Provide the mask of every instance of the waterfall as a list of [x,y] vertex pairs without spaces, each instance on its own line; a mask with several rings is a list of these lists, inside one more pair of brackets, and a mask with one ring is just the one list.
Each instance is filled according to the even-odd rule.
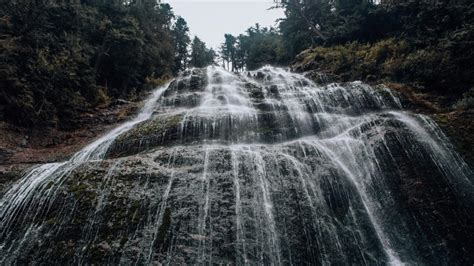
[[429,117],[405,110],[403,98],[383,85],[372,86],[359,82],[318,85],[301,75],[279,68],[267,66],[259,70],[236,74],[212,65],[204,69],[188,69],[169,84],[154,91],[136,118],[119,126],[72,156],[68,161],[37,166],[29,171],[2,196],[0,202],[0,242],[1,264],[187,264],[267,264],[271,265],[304,264],[446,264],[451,263],[468,264],[474,262],[473,232],[474,204],[473,172],[454,150],[448,139]]
[[[29,216],[33,216],[32,221],[35,221],[36,216],[41,215],[41,210],[52,207],[46,205],[54,198],[55,186],[60,186],[66,177],[78,166],[88,161],[99,160],[103,159],[107,150],[117,136],[131,129],[135,125],[150,118],[156,103],[166,88],[165,86],[154,91],[136,117],[130,121],[121,125],[87,146],[72,156],[68,161],[60,163],[50,163],[38,166],[29,171],[19,182],[4,195],[0,201],[0,231],[2,239],[4,240],[9,238],[11,223],[23,222],[15,217],[23,213]],[[4,257],[0,262],[8,262],[8,258]],[[30,231],[39,225],[32,224]],[[12,252],[11,248],[4,251],[7,252]],[[5,247],[1,245],[2,252]],[[25,238],[20,241],[25,241]]]

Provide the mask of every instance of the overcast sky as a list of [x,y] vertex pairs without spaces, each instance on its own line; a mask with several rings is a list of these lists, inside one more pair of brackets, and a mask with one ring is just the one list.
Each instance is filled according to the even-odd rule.
[[230,33],[236,35],[242,33],[249,27],[258,23],[262,26],[276,26],[276,19],[283,17],[283,9],[277,9],[267,10],[274,5],[272,0],[162,0],[163,3],[169,3],[172,7],[175,14],[181,16],[187,21],[190,28],[191,36],[197,35],[200,38],[210,47],[217,49],[224,39],[224,33]]

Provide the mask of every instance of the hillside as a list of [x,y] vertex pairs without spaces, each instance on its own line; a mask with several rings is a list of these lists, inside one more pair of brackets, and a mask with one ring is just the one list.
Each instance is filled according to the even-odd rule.
[[[310,49],[299,54],[291,67],[294,71],[301,72],[316,82],[323,84],[330,82],[346,82],[354,80],[360,80],[373,84],[383,84],[400,93],[410,101],[409,108],[414,111],[426,114],[433,118],[445,132],[458,150],[470,165],[474,165],[474,122],[474,87],[466,91],[472,84],[470,79],[466,77],[467,84],[462,85],[460,79],[441,78],[450,71],[441,69],[437,52],[429,49],[431,56],[426,54],[428,50],[420,49],[414,49],[412,53],[405,51],[407,42],[389,39],[372,44],[366,44],[362,45],[357,43]],[[445,64],[453,63],[454,59],[446,59]],[[470,72],[471,68],[467,66],[465,71]],[[464,60],[465,56],[460,54],[460,59]],[[406,75],[412,78],[405,79]]]
[[[275,7],[285,12],[274,28],[256,24],[238,35],[226,33],[218,51],[207,47],[202,36],[191,38],[192,26],[173,12],[172,5],[153,0],[0,0],[0,265],[420,265],[474,265],[474,35],[474,4],[467,0],[317,0],[274,0]],[[231,29],[233,21],[211,21],[208,31],[217,30],[216,22]],[[212,17],[214,10],[200,9],[199,15]],[[231,5],[237,11],[239,0]]]
[[[373,10],[359,18],[359,22],[354,21],[353,26],[358,34],[353,37],[346,32],[337,33],[322,45],[307,49],[298,54],[291,64],[291,69],[302,73],[318,82],[344,82],[359,80],[373,84],[385,84],[402,94],[411,101],[411,110],[429,115],[437,121],[463,156],[470,164],[474,165],[474,113],[474,71],[471,63],[474,58],[474,5],[461,1],[450,4],[442,2],[438,5],[421,1],[392,1],[389,6]],[[365,20],[380,21],[374,28],[361,28],[360,22]],[[399,17],[397,23],[390,20]],[[339,41],[346,38],[346,43]]]

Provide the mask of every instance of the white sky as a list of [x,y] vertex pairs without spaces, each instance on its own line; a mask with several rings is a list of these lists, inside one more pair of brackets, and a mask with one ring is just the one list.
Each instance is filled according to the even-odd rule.
[[224,34],[229,33],[236,35],[242,33],[248,28],[258,22],[262,27],[276,26],[276,20],[284,16],[282,9],[277,9],[267,10],[274,5],[272,0],[162,0],[163,3],[169,3],[173,9],[175,14],[183,17],[187,22],[190,29],[191,36],[197,35],[202,40],[210,47],[217,49],[224,40]]

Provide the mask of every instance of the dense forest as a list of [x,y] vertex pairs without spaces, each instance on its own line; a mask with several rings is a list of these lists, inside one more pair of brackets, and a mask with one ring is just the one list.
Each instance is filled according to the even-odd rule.
[[132,99],[137,97],[151,86],[155,86],[187,67],[188,63],[197,66],[211,64],[214,60],[214,52],[209,50],[202,41],[196,38],[192,45],[193,51],[189,52],[190,44],[189,29],[184,18],[175,16],[169,4],[160,4],[153,0],[143,1],[96,1],[2,0],[0,11],[0,46],[2,51],[0,69],[1,84],[0,95],[0,120],[23,126],[71,128],[79,126],[75,124],[75,117],[83,111],[119,98]]
[[470,65],[474,58],[474,5],[467,1],[384,1],[380,3],[364,0],[321,0],[315,1],[275,0],[274,8],[283,8],[285,15],[274,29],[256,24],[237,36],[227,33],[218,54],[197,37],[191,40],[186,20],[174,14],[171,6],[154,0],[132,1],[105,0],[101,1],[1,0],[0,17],[0,45],[2,50],[0,68],[1,85],[0,92],[0,120],[22,126],[76,128],[75,118],[84,111],[120,98],[132,100],[189,66],[202,67],[217,62],[232,71],[252,70],[267,64],[283,66],[293,65],[294,69],[300,71],[316,70],[343,81],[353,80],[398,82],[407,83],[424,90],[451,96],[462,105],[471,106],[473,101],[473,71]]
[[450,95],[457,99],[464,95],[463,104],[472,104],[474,81],[471,63],[474,59],[474,33],[474,4],[469,1],[382,1],[382,4],[364,0],[339,0],[303,1],[285,0],[275,2],[276,8],[284,8],[286,17],[281,19],[278,28],[261,28],[258,24],[237,36],[227,34],[221,48],[223,60],[230,63],[232,70],[255,69],[267,64],[284,66],[294,63],[295,70],[304,71],[315,70],[334,76],[343,81],[357,80],[372,81],[388,81],[409,83],[423,90]]

